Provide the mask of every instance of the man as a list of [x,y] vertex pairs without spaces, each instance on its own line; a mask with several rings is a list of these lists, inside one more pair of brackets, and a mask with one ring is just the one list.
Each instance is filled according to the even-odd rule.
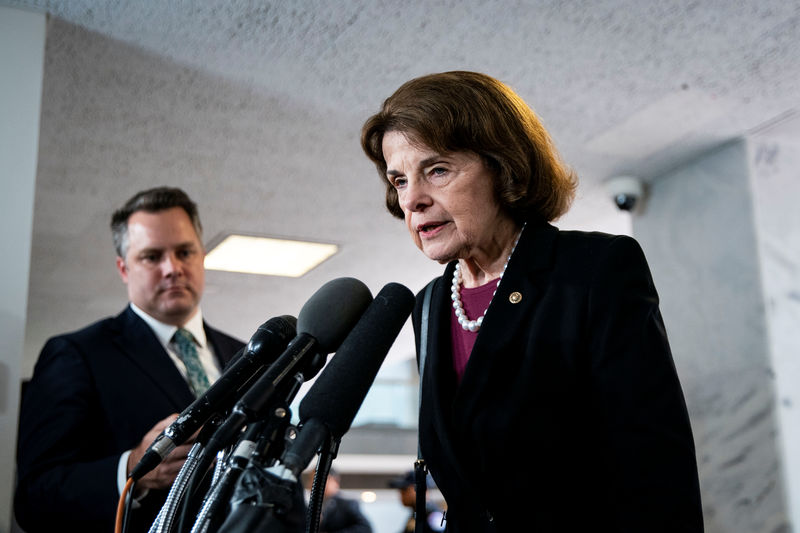
[[[372,528],[370,522],[362,512],[357,501],[343,496],[340,491],[341,478],[337,470],[331,469],[326,481],[319,525],[319,533],[372,533]],[[310,472],[308,479],[309,489],[313,478],[314,472]]]
[[[389,481],[388,485],[392,488],[398,489],[401,502],[404,506],[409,508],[411,512],[401,533],[414,533],[416,530],[416,517],[415,513],[416,499],[415,474],[413,470],[407,472],[403,475]],[[433,533],[445,530],[443,513],[438,507],[431,502],[426,502],[425,514],[423,522],[423,531],[426,533]],[[434,486],[432,478],[429,474],[426,481],[429,488]]]
[[[16,519],[28,533],[57,530],[107,533],[113,530],[117,505],[127,477],[154,438],[186,407],[212,383],[243,343],[206,325],[199,306],[204,287],[202,229],[195,203],[180,189],[161,187],[139,192],[112,216],[111,229],[117,255],[116,265],[131,302],[118,316],[101,320],[81,330],[50,339],[43,348],[22,402],[18,450],[18,482],[15,501]],[[138,481],[126,530],[130,532],[147,531],[162,505],[167,492],[187,456],[191,443],[177,447],[161,464]]]

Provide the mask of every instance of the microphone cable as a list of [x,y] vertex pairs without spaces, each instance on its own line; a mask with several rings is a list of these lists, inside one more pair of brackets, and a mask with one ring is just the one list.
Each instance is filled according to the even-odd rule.
[[242,437],[233,449],[226,461],[218,461],[218,466],[223,465],[224,471],[212,484],[191,529],[191,533],[196,533],[213,526],[219,514],[221,507],[227,504],[227,500],[241,472],[248,461],[257,437],[267,423],[266,419],[249,425]]
[[155,520],[149,529],[149,533],[169,533],[173,526],[177,510],[186,497],[187,491],[190,486],[190,482],[194,477],[200,465],[204,449],[210,436],[222,422],[222,415],[215,414],[202,428],[185,461],[173,482],[165,502]]
[[306,529],[306,533],[318,533],[320,524],[322,507],[327,479],[330,473],[333,460],[337,457],[340,440],[329,433],[324,440],[320,452],[313,479],[307,514]]
[[201,445],[196,443],[190,451],[186,461],[179,471],[178,475],[173,483],[167,498],[161,510],[149,530],[149,533],[168,533],[171,529],[178,509],[188,489],[189,480],[193,477],[198,465],[198,456],[201,450]]
[[126,529],[128,517],[128,513],[131,505],[133,486],[135,482],[134,479],[129,477],[127,480],[119,499],[116,515],[115,524],[115,533],[123,533]]
[[[216,456],[215,454],[204,453],[208,450],[201,450],[198,456],[196,464],[192,471],[188,473],[185,488],[180,501],[176,502],[176,506],[175,513],[178,517],[176,533],[184,533],[189,522],[189,516],[199,510],[200,505],[196,501],[202,482],[207,476],[209,467]],[[170,533],[171,528],[167,529],[163,529],[156,533]]]

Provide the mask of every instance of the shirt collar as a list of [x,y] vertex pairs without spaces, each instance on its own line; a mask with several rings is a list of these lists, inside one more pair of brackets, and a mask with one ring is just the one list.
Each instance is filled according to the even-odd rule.
[[[164,323],[156,319],[131,302],[129,304],[131,308],[153,331],[163,346],[165,347],[171,342],[172,338],[179,327]],[[204,349],[208,343],[203,325],[202,313],[199,307],[196,312],[183,327],[189,331],[194,337],[196,342]]]

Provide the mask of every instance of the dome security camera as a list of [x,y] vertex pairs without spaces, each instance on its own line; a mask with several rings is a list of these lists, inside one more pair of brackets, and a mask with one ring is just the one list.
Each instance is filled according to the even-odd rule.
[[642,182],[639,178],[631,176],[618,176],[608,179],[605,183],[606,189],[615,205],[621,210],[630,212],[635,210],[638,203],[644,196],[644,186]]

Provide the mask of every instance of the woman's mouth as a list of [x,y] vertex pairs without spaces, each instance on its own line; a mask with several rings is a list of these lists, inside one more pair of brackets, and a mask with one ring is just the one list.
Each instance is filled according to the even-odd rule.
[[446,222],[433,222],[429,223],[418,225],[418,233],[423,236],[431,236],[435,234],[440,228],[446,224]]

